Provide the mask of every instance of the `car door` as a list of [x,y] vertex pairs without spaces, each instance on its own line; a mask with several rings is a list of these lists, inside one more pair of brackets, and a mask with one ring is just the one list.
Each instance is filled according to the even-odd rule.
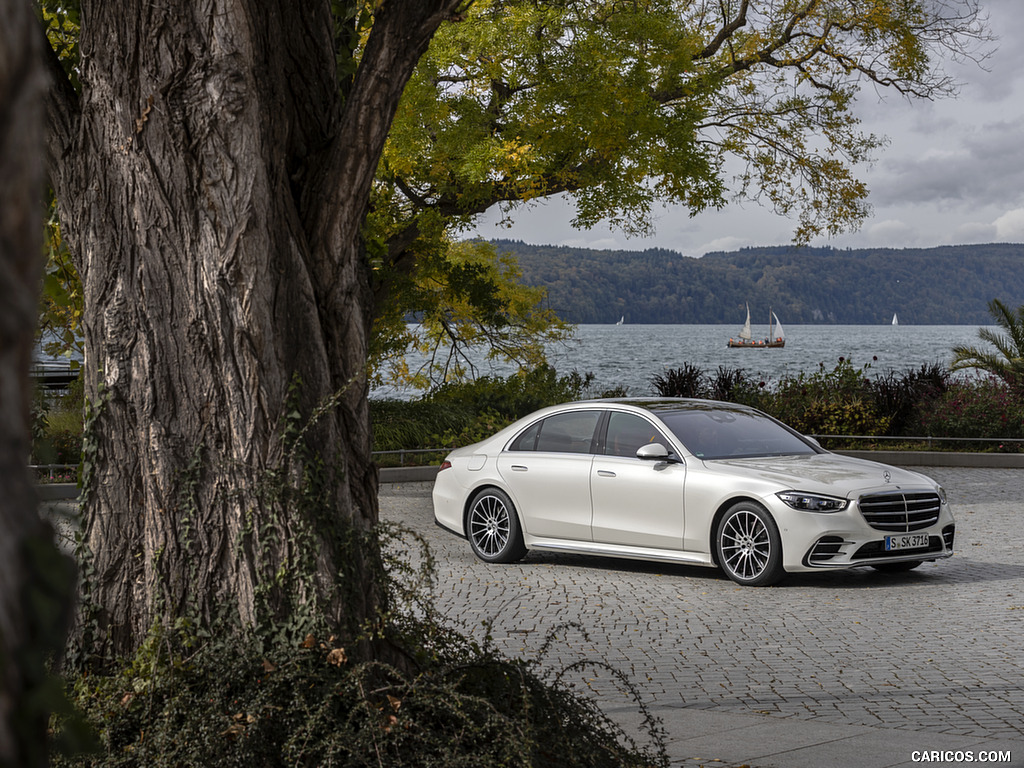
[[526,533],[530,536],[590,541],[592,517],[590,475],[596,432],[601,414],[600,410],[592,409],[559,413],[536,422],[521,433],[498,458],[498,469],[509,490],[518,509]]
[[595,542],[671,550],[681,550],[683,545],[684,519],[683,499],[686,468],[682,462],[636,458],[636,451],[643,445],[657,442],[672,450],[672,444],[653,423],[636,414],[612,410],[609,415],[605,435],[591,466],[591,496],[593,500],[592,533]]

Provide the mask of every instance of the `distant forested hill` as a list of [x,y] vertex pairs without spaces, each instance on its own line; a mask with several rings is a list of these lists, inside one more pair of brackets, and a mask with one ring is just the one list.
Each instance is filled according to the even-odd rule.
[[548,305],[566,320],[575,323],[613,323],[624,315],[627,323],[741,323],[746,301],[758,323],[771,306],[784,324],[876,324],[889,322],[895,311],[904,324],[992,324],[986,305],[995,297],[1014,307],[1024,304],[1024,245],[997,244],[916,249],[839,250],[831,248],[765,247],[691,258],[670,250],[606,251],[550,246],[535,246],[516,241],[494,241],[500,252],[510,252],[518,258],[525,284],[544,286],[548,291]]

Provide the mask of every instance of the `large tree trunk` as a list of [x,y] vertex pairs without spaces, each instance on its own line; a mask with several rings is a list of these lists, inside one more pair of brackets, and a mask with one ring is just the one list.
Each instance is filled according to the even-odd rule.
[[30,4],[21,0],[0,0],[0,285],[0,765],[37,766],[47,765],[48,700],[40,692],[45,682],[47,660],[62,647],[73,586],[73,567],[57,550],[52,531],[37,516],[35,490],[28,470],[30,385],[28,376],[33,347],[41,266],[42,145],[39,141],[43,120],[44,77],[39,64],[38,38]]
[[401,89],[453,0],[386,2],[381,6],[354,82],[342,104],[330,4],[226,0],[153,4],[148,0],[82,1],[80,104],[64,89],[55,90],[51,113],[51,164],[61,211],[85,290],[86,395],[95,413],[86,441],[85,533],[94,576],[87,585],[81,631],[88,650],[102,640],[108,653],[130,653],[155,619],[191,615],[207,623],[225,612],[244,626],[264,627],[287,620],[300,633],[316,618],[351,638],[379,606],[375,550],[368,532],[377,520],[376,475],[371,463],[365,368],[371,308],[368,265],[359,239],[372,179]]

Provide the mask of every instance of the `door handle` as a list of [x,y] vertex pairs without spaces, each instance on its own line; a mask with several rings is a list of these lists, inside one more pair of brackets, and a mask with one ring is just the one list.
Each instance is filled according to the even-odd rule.
[[607,470],[598,470],[598,475],[604,477],[616,477],[615,472]]
[[528,471],[528,467],[523,465],[518,465],[514,464],[510,466],[512,471],[523,472]]

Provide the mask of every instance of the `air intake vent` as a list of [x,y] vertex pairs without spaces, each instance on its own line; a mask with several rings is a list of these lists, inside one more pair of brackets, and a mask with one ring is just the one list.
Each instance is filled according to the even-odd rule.
[[840,554],[844,541],[841,537],[827,536],[820,539],[811,550],[807,558],[810,563],[819,563],[828,561]]
[[952,551],[953,549],[955,533],[955,524],[950,524],[944,528],[942,534],[945,546],[948,550]]

